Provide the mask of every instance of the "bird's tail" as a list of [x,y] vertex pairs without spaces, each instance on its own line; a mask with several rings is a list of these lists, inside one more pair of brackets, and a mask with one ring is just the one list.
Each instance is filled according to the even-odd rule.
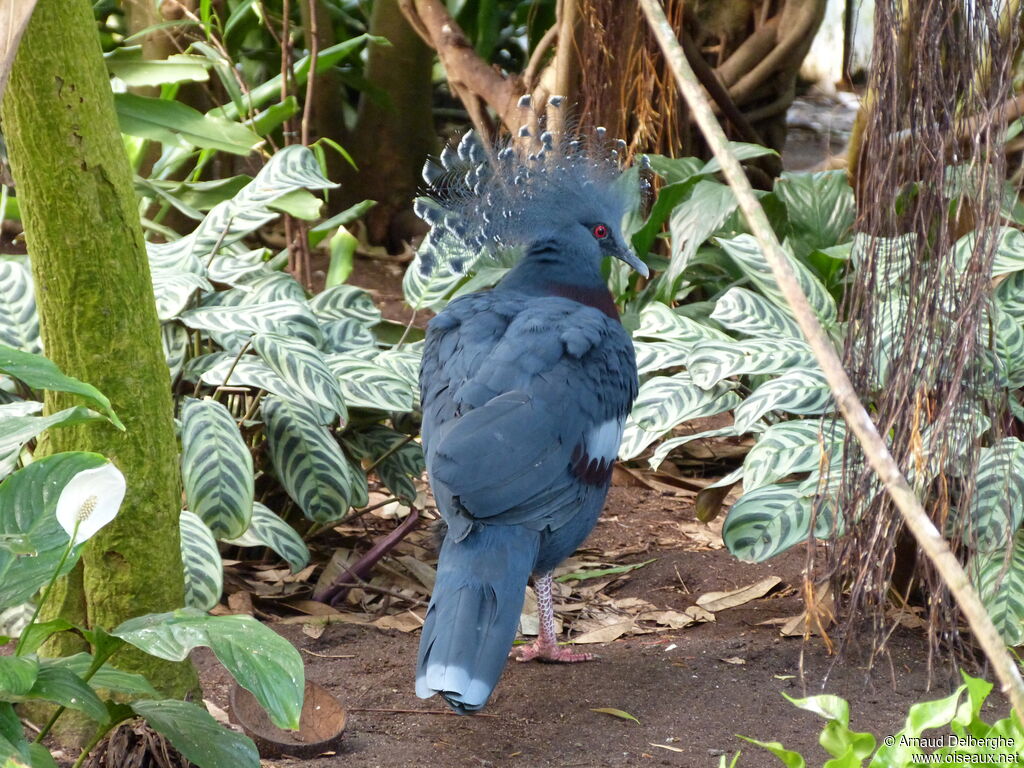
[[455,711],[463,714],[482,709],[501,675],[514,639],[529,576],[534,567],[539,547],[539,533],[518,526],[479,525],[460,542],[448,535],[442,545],[436,580],[422,633],[417,667],[416,694],[423,699],[439,693]]

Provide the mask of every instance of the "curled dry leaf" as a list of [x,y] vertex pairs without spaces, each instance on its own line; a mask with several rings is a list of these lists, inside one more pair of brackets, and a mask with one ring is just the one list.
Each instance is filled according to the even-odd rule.
[[734,590],[723,592],[712,592],[706,593],[697,598],[697,605],[713,613],[723,610],[743,605],[765,595],[781,583],[781,579],[775,575],[763,579],[753,584]]

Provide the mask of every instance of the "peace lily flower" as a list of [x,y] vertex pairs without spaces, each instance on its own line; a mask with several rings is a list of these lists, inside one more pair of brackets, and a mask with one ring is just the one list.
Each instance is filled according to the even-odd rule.
[[126,481],[120,470],[111,462],[79,472],[66,484],[58,499],[56,507],[56,518],[72,540],[71,545],[75,546],[89,539],[116,516],[125,495]]

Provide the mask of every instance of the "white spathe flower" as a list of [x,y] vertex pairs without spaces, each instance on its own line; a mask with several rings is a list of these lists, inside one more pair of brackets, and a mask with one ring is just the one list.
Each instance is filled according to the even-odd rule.
[[56,505],[56,519],[77,545],[87,540],[116,516],[123,500],[126,489],[126,481],[120,470],[110,462],[98,467],[81,471],[71,478],[62,491]]

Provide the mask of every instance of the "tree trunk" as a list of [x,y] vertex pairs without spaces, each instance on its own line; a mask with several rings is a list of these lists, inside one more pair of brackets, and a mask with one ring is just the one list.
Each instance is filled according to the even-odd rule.
[[369,32],[388,38],[390,47],[370,43],[366,77],[386,98],[368,92],[361,95],[357,121],[348,148],[360,169],[348,167],[342,177],[342,196],[348,205],[369,198],[379,202],[366,218],[371,242],[387,245],[390,250],[396,251],[418,231],[420,226],[409,210],[421,181],[419,172],[425,158],[437,149],[433,123],[431,78],[433,54],[402,15],[397,0],[380,0],[374,5]]
[[[88,624],[109,628],[134,615],[170,610],[183,605],[184,593],[178,529],[181,492],[167,368],[163,358],[149,268],[127,158],[124,154],[91,6],[88,0],[40,0],[20,46],[2,108],[3,123],[32,262],[46,355],[67,373],[99,387],[109,398],[127,428],[123,433],[108,424],[89,424],[52,431],[42,450],[52,453],[71,450],[95,451],[109,457],[125,474],[129,488],[119,516],[86,546],[82,576]],[[198,687],[192,666],[161,661],[133,649],[120,652],[113,660],[122,669],[144,673],[165,695],[180,696]],[[46,408],[50,412],[75,404],[72,396],[47,392]],[[63,605],[82,604],[70,579]]]

